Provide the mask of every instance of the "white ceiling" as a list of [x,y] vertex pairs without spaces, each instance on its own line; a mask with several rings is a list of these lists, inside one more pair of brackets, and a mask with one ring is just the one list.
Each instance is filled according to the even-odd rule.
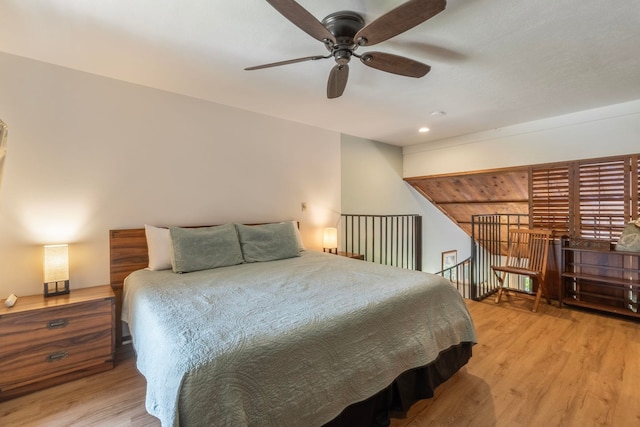
[[[323,45],[290,23],[264,0],[0,0],[0,51],[177,93],[400,146],[412,145],[613,104],[640,99],[640,0],[449,0],[444,12],[387,42],[358,51],[377,50],[410,57],[433,66],[431,72],[419,80],[376,71],[355,60],[350,63],[350,78],[342,98],[326,100],[326,84],[333,60],[313,61],[255,71],[243,71],[247,66],[327,53]],[[300,4],[320,20],[336,10],[360,11],[368,22],[400,4],[404,0],[299,0]],[[418,134],[419,126],[431,127],[431,133]],[[432,111],[445,111],[447,115],[431,116]]]

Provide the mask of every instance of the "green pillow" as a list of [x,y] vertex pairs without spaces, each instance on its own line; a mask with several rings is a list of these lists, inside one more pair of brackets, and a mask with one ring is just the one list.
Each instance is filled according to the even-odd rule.
[[255,262],[269,261],[300,256],[300,253],[297,236],[294,229],[295,225],[291,222],[276,223],[251,226],[236,224],[242,250],[244,261],[248,263]]
[[169,227],[173,247],[172,268],[175,273],[184,273],[239,264],[243,262],[242,254],[236,230],[232,223],[220,226],[193,228]]

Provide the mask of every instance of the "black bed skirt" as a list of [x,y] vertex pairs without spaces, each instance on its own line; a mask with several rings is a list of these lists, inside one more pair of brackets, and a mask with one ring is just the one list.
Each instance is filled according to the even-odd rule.
[[391,416],[403,417],[414,402],[419,400],[433,397],[436,388],[452,376],[467,363],[472,354],[472,343],[461,343],[442,352],[435,361],[428,365],[407,371],[400,375],[391,385],[365,400],[348,406],[339,416],[327,423],[322,427],[384,427],[389,426]]

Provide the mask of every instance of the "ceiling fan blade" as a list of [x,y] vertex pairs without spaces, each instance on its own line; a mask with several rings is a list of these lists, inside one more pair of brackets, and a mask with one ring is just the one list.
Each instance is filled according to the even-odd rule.
[[327,86],[327,98],[331,99],[339,97],[343,94],[347,83],[348,78],[349,70],[348,64],[339,65],[339,64],[333,67],[330,74]]
[[353,39],[362,46],[370,46],[382,42],[402,33],[427,20],[444,10],[446,6],[446,0],[410,0],[381,16],[360,30]]
[[431,68],[430,66],[406,57],[380,52],[368,52],[360,56],[361,62],[370,67],[383,71],[404,76],[419,78],[427,74]]
[[266,0],[269,4],[290,21],[311,36],[322,42],[329,40],[334,43],[336,42],[335,38],[320,21],[296,2],[292,0]]
[[294,59],[288,60],[272,63],[255,66],[245,68],[244,70],[255,70],[273,67],[291,64],[301,62],[313,60],[325,59],[331,57],[330,55],[328,56],[312,56]]

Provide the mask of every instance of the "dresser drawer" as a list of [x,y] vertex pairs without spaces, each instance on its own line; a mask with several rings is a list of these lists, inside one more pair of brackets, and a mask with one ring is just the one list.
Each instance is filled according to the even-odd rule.
[[56,341],[71,340],[72,338],[111,329],[112,321],[112,300],[104,299],[91,302],[40,310],[30,311],[0,318],[0,340],[2,344],[0,348],[0,361],[8,357],[13,357],[23,352],[28,352],[33,348],[40,348],[44,345]]
[[102,325],[103,330],[53,341],[34,343],[26,349],[18,353],[0,357],[0,390],[5,390],[21,386],[55,376],[100,364],[112,363],[112,345],[113,339],[111,327],[108,322]]

